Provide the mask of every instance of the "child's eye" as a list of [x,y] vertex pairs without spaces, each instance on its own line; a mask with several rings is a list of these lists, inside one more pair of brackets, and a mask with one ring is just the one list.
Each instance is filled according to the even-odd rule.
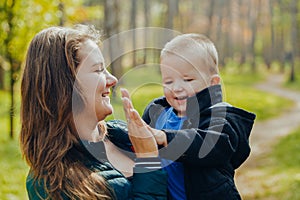
[[189,82],[195,80],[193,79],[184,79],[185,82]]
[[167,85],[172,84],[172,81],[166,81],[163,83]]

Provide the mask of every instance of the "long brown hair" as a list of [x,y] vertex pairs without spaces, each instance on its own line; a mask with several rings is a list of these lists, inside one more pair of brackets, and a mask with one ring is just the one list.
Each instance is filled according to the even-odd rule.
[[[21,125],[20,144],[23,155],[30,167],[34,180],[42,183],[49,198],[54,199],[63,199],[62,195],[65,195],[72,199],[112,199],[112,194],[103,177],[87,168],[78,158],[82,156],[82,151],[75,150],[80,147],[80,139],[76,130],[73,118],[72,109],[72,96],[77,101],[76,104],[81,104],[84,108],[84,100],[80,94],[80,87],[73,87],[76,77],[76,70],[80,62],[80,58],[78,58],[78,52],[80,45],[88,39],[99,42],[99,34],[94,28],[82,25],[74,29],[61,27],[53,27],[43,30],[34,37],[30,44],[27,54],[26,62],[21,85]],[[79,154],[74,156],[72,152]]]

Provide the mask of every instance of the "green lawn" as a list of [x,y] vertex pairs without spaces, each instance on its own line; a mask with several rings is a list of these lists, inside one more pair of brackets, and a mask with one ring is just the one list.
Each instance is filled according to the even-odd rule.
[[271,200],[296,200],[300,199],[300,153],[299,155],[300,147],[300,126],[299,128],[287,136],[278,141],[273,147],[273,151],[267,155],[265,155],[259,159],[258,163],[263,163],[263,165],[258,166],[250,172],[256,174],[250,181],[256,181],[255,186],[257,189],[254,194],[252,194],[249,196],[244,196],[245,200],[249,199],[264,200],[270,199]]
[[[300,73],[298,73],[298,75],[297,73],[295,77],[296,81],[294,82],[287,81],[289,80],[289,76],[287,74],[286,76],[286,80],[287,80],[285,84],[283,85],[286,87],[293,90],[300,91]],[[300,71],[300,66],[298,70]]]
[[[7,120],[9,103],[8,94],[5,92],[0,91],[0,104],[1,108],[0,113],[0,131],[1,129],[0,140],[1,144],[0,149],[0,200],[22,199],[26,199],[25,183],[25,179],[28,169],[20,154],[17,134],[15,140],[10,140],[8,136],[8,118]],[[289,101],[276,96],[260,92],[253,88],[252,84],[262,80],[263,78],[259,76],[255,76],[244,74],[240,75],[224,73],[222,75],[224,82],[223,89],[225,93],[224,98],[227,101],[232,104],[246,109],[257,114],[259,120],[263,120],[280,114],[289,105]],[[112,102],[115,109],[114,114],[107,119],[120,118],[124,119],[123,113],[119,98],[119,89],[122,87],[127,87],[132,95],[134,105],[141,114],[150,100],[154,98],[162,95],[162,91],[161,87],[159,74],[157,72],[157,67],[144,67],[127,72],[125,76],[121,79],[120,84],[115,87],[117,96]],[[16,124],[19,124],[18,119],[18,113],[16,116]]]
[[238,107],[243,108],[256,114],[258,120],[263,120],[271,118],[277,116],[282,112],[283,112],[289,107],[293,104],[292,101],[279,97],[276,95],[261,91],[258,90],[253,87],[253,84],[263,81],[264,79],[262,75],[254,75],[246,73],[246,74],[240,73],[242,74],[232,73],[224,73],[222,77],[223,77],[224,100]]
[[23,160],[19,148],[18,131],[20,130],[19,121],[19,101],[15,104],[17,105],[15,121],[16,127],[15,133],[15,137],[12,141],[9,137],[9,117],[8,119],[9,111],[9,97],[7,92],[0,91],[0,108],[1,106],[0,115],[0,176],[0,200],[23,200],[27,198],[25,187],[25,178],[28,171],[28,167]]

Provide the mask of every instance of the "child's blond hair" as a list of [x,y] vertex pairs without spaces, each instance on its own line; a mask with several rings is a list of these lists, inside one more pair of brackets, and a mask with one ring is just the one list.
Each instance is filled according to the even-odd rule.
[[179,35],[174,38],[169,42],[165,45],[161,52],[161,57],[160,55],[161,60],[162,60],[167,56],[171,54],[182,57],[181,56],[181,52],[183,51],[192,50],[194,51],[196,56],[199,56],[199,59],[202,59],[207,67],[209,67],[209,71],[210,75],[218,74],[219,73],[218,66],[218,54],[216,49],[215,46],[211,40],[204,35],[200,34],[192,33],[188,33],[190,34],[185,34]]

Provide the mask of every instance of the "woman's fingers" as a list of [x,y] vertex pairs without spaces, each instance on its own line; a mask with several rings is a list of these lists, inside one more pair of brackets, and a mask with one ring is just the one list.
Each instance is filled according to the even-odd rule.
[[151,132],[148,128],[148,126],[142,119],[139,114],[134,108],[132,102],[131,103],[129,92],[124,88],[121,89],[123,107],[128,126],[128,131],[129,137],[133,145],[137,155],[137,157],[149,157],[158,156],[158,151],[155,139]]
[[138,112],[134,109],[130,109],[130,118],[133,120],[136,125],[141,127],[143,126],[147,126],[140,116]]
[[128,97],[126,98],[130,99],[130,96],[128,90],[124,88],[122,88],[120,89],[122,97]]
[[123,108],[127,122],[130,118],[130,106],[129,99],[126,97],[124,97],[122,98]]

